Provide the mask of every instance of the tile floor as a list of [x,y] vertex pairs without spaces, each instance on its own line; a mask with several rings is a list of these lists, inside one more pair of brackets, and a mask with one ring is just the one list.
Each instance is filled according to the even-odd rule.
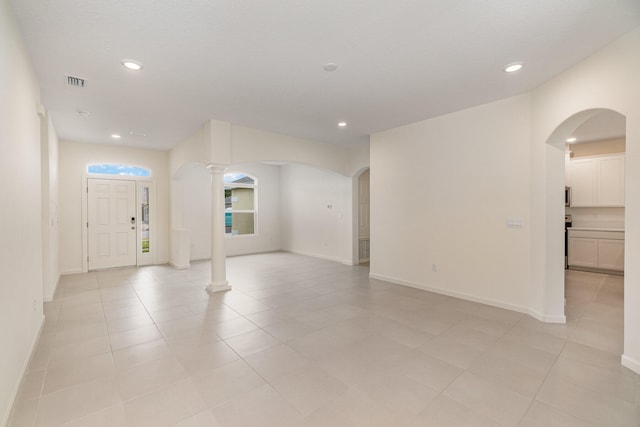
[[572,271],[567,272],[567,325],[544,324],[522,314],[369,279],[367,267],[352,267],[283,252],[230,258],[227,272],[234,288],[228,293],[209,295],[203,290],[210,264],[196,262],[189,271],[177,271],[165,266],[115,270],[63,277],[54,301],[45,305],[46,323],[14,408],[10,426],[257,426],[261,427],[382,426],[639,426],[640,382],[637,375],[621,367],[623,282],[621,277]]

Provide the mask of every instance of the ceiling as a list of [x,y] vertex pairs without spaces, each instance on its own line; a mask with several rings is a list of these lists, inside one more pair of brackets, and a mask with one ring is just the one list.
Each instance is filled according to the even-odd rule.
[[[91,143],[113,143],[111,133],[121,133],[120,145],[167,150],[211,120],[215,119],[318,141],[350,146],[364,143],[372,133],[529,91],[640,24],[640,0],[283,0],[275,1],[253,0],[11,0],[41,84],[41,96],[60,138]],[[136,73],[121,66],[124,57],[141,62],[145,67]],[[520,72],[507,74],[501,68],[516,60],[526,64]],[[68,86],[66,74],[87,79],[85,88]],[[327,72],[322,67],[330,61],[338,65],[336,71]],[[336,125],[341,119],[349,123],[342,129]]]
[[581,125],[570,135],[577,139],[573,144],[605,140],[609,139],[622,138],[626,137],[626,117],[623,115],[611,110],[603,110],[589,119]]

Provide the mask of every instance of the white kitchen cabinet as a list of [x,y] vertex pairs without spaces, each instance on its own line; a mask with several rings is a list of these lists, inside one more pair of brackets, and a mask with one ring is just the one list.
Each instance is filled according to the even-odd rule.
[[571,228],[567,230],[569,234],[568,241],[568,263],[570,267],[584,267],[598,269],[624,271],[624,232],[598,229],[573,229]]
[[570,203],[572,207],[587,207],[596,205],[596,161],[592,158],[580,158],[578,159],[573,159],[570,163],[571,189],[571,201]]
[[624,207],[624,172],[625,158],[624,154],[576,158],[570,161],[571,207]]
[[598,268],[598,239],[592,238],[578,238],[569,236],[568,262],[569,266],[577,266],[594,268]]

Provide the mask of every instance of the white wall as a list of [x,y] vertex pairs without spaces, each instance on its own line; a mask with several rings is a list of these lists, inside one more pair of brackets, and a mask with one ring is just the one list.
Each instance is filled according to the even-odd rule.
[[168,263],[169,251],[169,203],[168,152],[134,149],[111,145],[89,144],[65,141],[59,143],[59,189],[60,201],[59,210],[60,226],[60,262],[62,274],[76,273],[82,271],[83,244],[82,233],[82,192],[84,188],[83,181],[88,165],[95,163],[119,163],[149,168],[152,172],[151,178],[155,183],[156,202],[155,219],[155,263]]
[[[523,95],[371,135],[371,276],[382,279],[526,312],[528,304],[529,249],[529,165],[530,97]],[[507,228],[507,219],[522,220],[522,228]]]
[[4,179],[0,181],[0,304],[0,342],[2,346],[0,361],[0,425],[4,425],[39,332],[43,320],[42,301],[43,277],[42,263],[40,122],[37,112],[39,100],[39,86],[8,1],[0,0],[0,91],[2,98],[0,105],[0,128],[2,132],[0,143],[0,166]]
[[59,260],[58,205],[58,139],[49,115],[44,115],[41,119],[41,125],[42,197],[42,231],[43,253],[43,301],[52,301],[54,296],[60,276]]
[[640,257],[640,103],[640,54],[640,27],[639,27],[534,91],[532,95],[532,115],[533,119],[531,152],[532,178],[532,304],[550,313],[561,312],[564,293],[562,265],[558,256],[562,226],[561,216],[564,211],[562,192],[564,176],[564,139],[581,123],[588,118],[589,110],[607,108],[626,116],[625,219],[625,307],[623,364],[640,373],[640,310],[640,266],[637,262]]
[[[226,237],[225,248],[227,256],[274,251],[281,249],[280,238],[280,166],[252,164],[233,165],[227,168],[227,172],[243,172],[256,177],[258,185],[257,190],[258,197],[257,206],[257,233],[253,236],[240,236]],[[176,212],[175,216],[180,219],[180,224],[173,224],[177,228],[188,229],[190,238],[190,260],[206,259],[211,257],[211,180],[209,170],[202,165],[194,165],[181,172],[178,179],[174,179],[172,187],[174,192],[173,196],[178,203],[174,208]]]
[[281,167],[281,214],[282,248],[291,252],[328,259],[348,264],[352,264],[352,179],[330,171],[301,165],[292,164]]

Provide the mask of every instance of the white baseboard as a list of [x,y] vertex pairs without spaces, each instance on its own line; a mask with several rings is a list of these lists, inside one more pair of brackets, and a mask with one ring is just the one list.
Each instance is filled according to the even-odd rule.
[[548,315],[544,314],[532,309],[528,309],[528,314],[535,319],[545,323],[549,323],[566,324],[566,315]]
[[174,268],[178,270],[185,270],[190,268],[190,264],[186,264],[180,265],[172,262],[167,263]]
[[79,274],[83,272],[81,268],[79,269],[74,269],[61,271],[60,274],[62,276],[64,275]]
[[311,257],[326,260],[335,262],[350,266],[354,265],[352,260],[346,260],[335,257],[328,256],[306,251],[295,250],[289,249],[281,249],[281,251],[299,255]]
[[636,374],[640,374],[640,361],[634,359],[630,357],[623,354],[621,358],[621,364],[625,367],[635,372]]
[[508,303],[501,301],[485,298],[441,288],[434,287],[419,283],[411,282],[390,277],[373,273],[370,273],[368,277],[400,285],[414,288],[466,300],[496,307],[526,314],[529,314],[529,309],[521,306]]
[[31,348],[29,352],[29,356],[26,358],[25,362],[22,367],[17,383],[14,388],[10,397],[6,412],[2,420],[0,420],[0,426],[6,426],[12,413],[12,410],[19,392],[23,380],[35,351],[41,335],[45,320],[45,316],[43,314],[38,331],[33,340],[31,344]]

